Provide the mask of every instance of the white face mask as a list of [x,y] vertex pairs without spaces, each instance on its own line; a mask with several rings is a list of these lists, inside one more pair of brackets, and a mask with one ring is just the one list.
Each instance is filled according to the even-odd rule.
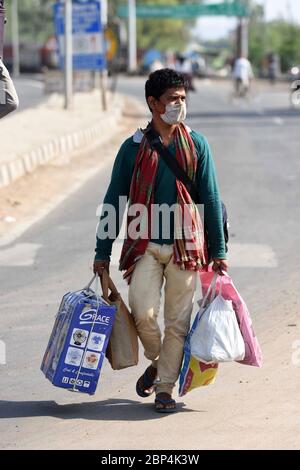
[[166,105],[166,109],[164,114],[161,115],[162,120],[167,124],[172,125],[178,124],[184,121],[186,117],[187,112],[186,108],[186,104],[185,102],[182,102],[178,103],[170,103]]

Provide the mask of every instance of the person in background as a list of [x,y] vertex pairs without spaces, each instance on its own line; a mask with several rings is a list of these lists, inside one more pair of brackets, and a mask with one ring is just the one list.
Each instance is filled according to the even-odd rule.
[[11,112],[17,109],[19,104],[19,100],[12,80],[7,69],[4,64],[2,59],[3,53],[4,33],[5,13],[4,4],[4,0],[0,0],[0,119],[4,117]]
[[275,85],[278,79],[280,67],[279,68],[279,63],[278,56],[275,55],[277,54],[271,53],[268,57],[268,76],[269,80],[272,85]]
[[182,54],[177,54],[175,65],[175,68],[176,72],[180,73],[184,76],[188,83],[188,91],[195,91],[195,89],[193,81],[193,73],[192,62]]
[[235,92],[237,97],[245,97],[248,92],[250,87],[251,81],[254,77],[253,69],[249,60],[245,56],[241,55],[240,57],[236,59],[233,69],[233,77],[235,84]]
[[151,74],[152,73],[156,71],[164,68],[164,66],[162,62],[163,61],[161,61],[157,59],[155,60],[154,60],[150,66],[149,70]]

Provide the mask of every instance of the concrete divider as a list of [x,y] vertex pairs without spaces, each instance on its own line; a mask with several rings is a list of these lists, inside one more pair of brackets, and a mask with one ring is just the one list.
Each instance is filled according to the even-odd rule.
[[[4,144],[6,143],[6,148],[0,147],[0,188],[8,185],[25,174],[34,172],[37,167],[54,162],[58,164],[65,164],[76,154],[94,146],[100,145],[112,137],[120,121],[124,104],[124,97],[118,95],[111,97],[109,110],[105,112],[96,112],[87,118],[88,109],[83,108],[80,110],[77,103],[76,115],[57,108],[61,103],[60,99],[53,104],[53,100],[44,105],[23,112],[12,117],[5,122],[5,128],[1,127],[0,132],[0,138]],[[47,125],[47,117],[51,118],[51,129],[44,134],[43,138],[38,139],[39,127],[39,116],[41,116],[40,123],[41,127]],[[33,130],[28,125],[28,119],[32,119]],[[87,103],[87,98],[82,96],[81,104]],[[94,108],[100,106],[100,99],[96,104],[94,96]],[[19,140],[25,137],[23,150]],[[57,115],[57,122],[57,130],[54,122]],[[24,132],[24,121],[28,127]],[[69,124],[74,118],[74,126]],[[14,153],[14,144],[18,147]],[[86,107],[91,109],[91,103]],[[82,112],[82,122],[79,116]],[[3,133],[3,141],[1,138]]]

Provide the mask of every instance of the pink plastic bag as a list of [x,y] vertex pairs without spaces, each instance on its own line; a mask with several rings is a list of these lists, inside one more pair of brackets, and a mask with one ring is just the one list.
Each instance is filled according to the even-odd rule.
[[[245,344],[245,357],[243,361],[238,361],[242,364],[258,367],[262,367],[262,353],[257,338],[253,329],[251,318],[245,303],[235,287],[231,278],[227,274],[223,277],[222,284],[222,295],[224,299],[232,301],[239,325]],[[209,272],[201,271],[200,275],[203,297],[206,295],[207,290],[212,282],[215,273],[211,270]],[[218,276],[216,293],[219,291],[220,279]]]

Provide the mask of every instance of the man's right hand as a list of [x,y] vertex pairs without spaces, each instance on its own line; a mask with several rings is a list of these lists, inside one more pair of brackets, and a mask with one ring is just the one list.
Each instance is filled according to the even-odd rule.
[[93,268],[94,274],[98,274],[101,279],[103,272],[105,269],[109,275],[110,260],[95,260],[94,263]]

